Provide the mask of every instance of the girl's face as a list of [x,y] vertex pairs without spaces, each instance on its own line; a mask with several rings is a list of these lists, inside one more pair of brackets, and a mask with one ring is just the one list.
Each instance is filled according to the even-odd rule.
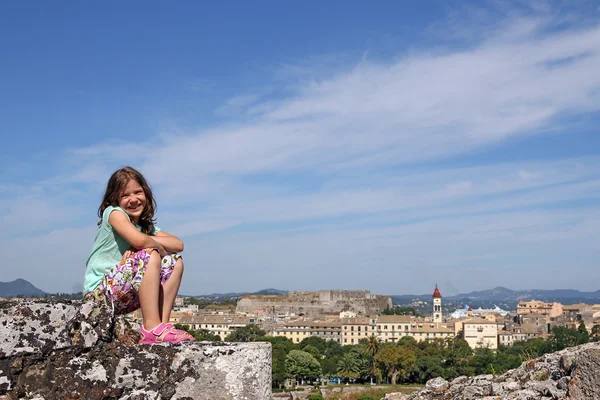
[[145,208],[147,203],[145,192],[136,180],[131,179],[122,190],[119,196],[118,204],[128,215],[133,223],[137,224],[141,215]]

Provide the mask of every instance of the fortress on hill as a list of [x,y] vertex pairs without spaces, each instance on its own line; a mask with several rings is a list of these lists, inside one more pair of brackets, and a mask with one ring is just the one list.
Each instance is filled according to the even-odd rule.
[[344,311],[354,312],[360,315],[375,315],[387,308],[392,308],[392,302],[389,296],[373,294],[367,290],[324,290],[316,292],[291,292],[286,295],[251,295],[243,296],[237,303],[236,311],[250,313],[269,313],[274,314],[285,313],[315,317],[324,313],[338,313]]

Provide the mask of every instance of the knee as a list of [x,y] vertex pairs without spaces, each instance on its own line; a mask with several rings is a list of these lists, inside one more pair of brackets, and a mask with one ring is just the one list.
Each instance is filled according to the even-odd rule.
[[182,258],[179,258],[176,262],[174,268],[174,270],[178,271],[181,274],[183,274],[184,270],[184,263]]
[[150,265],[156,265],[160,266],[161,258],[161,257],[158,251],[151,251],[150,257],[148,263]]

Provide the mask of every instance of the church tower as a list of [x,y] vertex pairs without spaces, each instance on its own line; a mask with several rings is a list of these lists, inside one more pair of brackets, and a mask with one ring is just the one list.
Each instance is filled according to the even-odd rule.
[[442,321],[442,300],[440,292],[436,284],[435,290],[432,297],[433,297],[433,322],[436,323],[441,323]]

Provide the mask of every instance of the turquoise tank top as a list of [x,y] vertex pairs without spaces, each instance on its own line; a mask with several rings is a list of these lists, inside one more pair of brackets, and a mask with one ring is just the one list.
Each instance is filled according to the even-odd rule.
[[[131,248],[131,245],[112,228],[109,223],[109,216],[114,211],[123,212],[130,221],[128,216],[123,209],[119,207],[109,206],[104,211],[102,217],[102,222],[95,238],[92,251],[86,262],[86,271],[84,279],[84,294],[93,291],[103,278],[110,270],[114,266],[120,262],[125,251]],[[160,230],[156,225],[154,234]],[[141,230],[140,226],[136,225],[137,229]]]

